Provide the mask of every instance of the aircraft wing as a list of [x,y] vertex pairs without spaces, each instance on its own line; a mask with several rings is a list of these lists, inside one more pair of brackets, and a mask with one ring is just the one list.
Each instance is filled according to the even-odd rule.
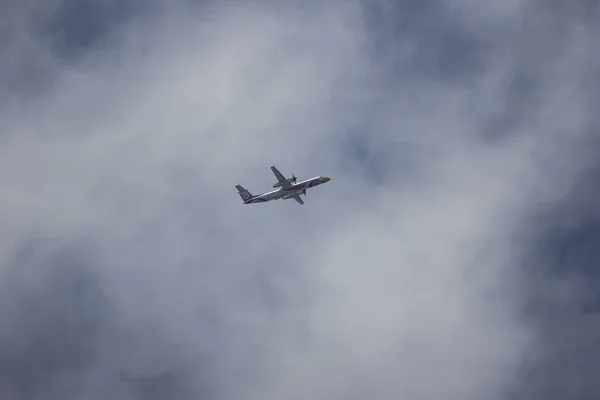
[[282,185],[278,185],[284,188],[291,186],[291,183],[285,178],[275,166],[271,166],[271,169],[278,181]]
[[271,169],[279,182],[284,182],[286,179],[279,171],[275,166],[271,166]]
[[297,195],[293,197],[300,205],[303,205],[304,203],[302,199],[301,199],[299,195]]

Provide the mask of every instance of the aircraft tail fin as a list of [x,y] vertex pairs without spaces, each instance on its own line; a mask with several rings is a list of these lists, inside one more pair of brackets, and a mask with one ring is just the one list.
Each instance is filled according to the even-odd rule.
[[252,196],[252,195],[248,190],[244,188],[240,185],[237,185],[235,186],[238,191],[238,193],[242,199],[244,201],[249,200]]

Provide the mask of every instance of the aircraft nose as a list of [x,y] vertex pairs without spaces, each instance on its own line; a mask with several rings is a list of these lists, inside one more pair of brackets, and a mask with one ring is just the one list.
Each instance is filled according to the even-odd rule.
[[328,182],[332,179],[329,177],[325,176],[324,178],[323,176],[323,180],[324,182]]

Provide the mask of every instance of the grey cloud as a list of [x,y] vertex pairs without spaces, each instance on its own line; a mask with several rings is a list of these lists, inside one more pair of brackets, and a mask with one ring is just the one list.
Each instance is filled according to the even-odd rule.
[[52,17],[36,28],[40,38],[48,43],[54,54],[64,62],[71,61],[82,56],[82,54],[102,45],[102,43],[110,39],[110,35],[135,18],[140,18],[151,9],[153,2],[143,2],[135,0],[113,1],[102,1],[92,0],[84,1],[62,0],[54,11]]
[[[512,53],[510,58],[515,60],[513,76],[507,87],[504,107],[497,115],[492,115],[487,124],[485,131],[486,136],[491,139],[501,138],[506,135],[514,134],[515,129],[520,124],[530,124],[533,119],[537,118],[540,106],[545,100],[545,89],[554,85],[546,80],[556,80],[551,71],[568,53],[569,47],[573,47],[574,43],[586,49],[587,55],[573,55],[584,68],[584,72],[573,70],[571,79],[580,80],[582,89],[589,86],[592,77],[583,75],[597,66],[598,61],[590,47],[593,36],[597,35],[598,7],[591,2],[576,2],[570,3],[533,1],[524,3],[523,12],[514,31],[505,36],[505,46]],[[589,96],[589,92],[581,91],[581,96]],[[594,118],[591,112],[588,118]],[[578,39],[573,38],[579,33]]]
[[537,348],[523,364],[523,374],[512,389],[513,398],[535,398],[546,399],[575,398],[589,399],[596,398],[600,392],[596,372],[600,366],[600,355],[598,348],[600,298],[597,289],[600,279],[597,269],[600,259],[600,210],[595,199],[600,194],[597,179],[599,170],[597,166],[581,176],[570,195],[558,204],[542,209],[537,216],[538,223],[533,234],[533,246],[524,263],[526,278],[524,313],[528,322],[534,325],[538,336]]
[[[367,1],[361,2],[365,23],[372,32],[371,40],[376,56],[385,58],[391,68],[390,72],[397,77],[402,75],[406,79],[442,79],[448,81],[468,80],[482,70],[484,58],[488,49],[487,37],[471,30],[468,25],[463,24],[461,13],[452,6],[443,2],[410,0],[401,2],[381,1]],[[410,52],[410,58],[405,58],[405,52]]]
[[[478,15],[477,6],[454,13],[445,2],[378,3],[380,14],[357,3],[314,2],[301,6],[293,3],[230,3],[204,8],[175,1],[149,19],[124,19],[115,35],[106,32],[115,10],[109,6],[91,23],[62,32],[77,16],[67,1],[48,24],[54,35],[24,51],[20,41],[12,42],[13,72],[30,56],[42,58],[41,74],[52,86],[38,86],[39,97],[23,96],[23,107],[4,108],[0,166],[3,195],[0,204],[2,279],[5,283],[0,360],[7,397],[77,398],[355,398],[499,398],[543,394],[550,380],[562,373],[556,360],[573,353],[572,340],[559,341],[565,320],[580,328],[577,339],[589,344],[595,324],[575,313],[580,280],[561,281],[549,272],[537,277],[522,269],[521,253],[532,248],[531,270],[546,262],[533,244],[546,232],[534,231],[527,243],[512,240],[528,228],[531,214],[541,203],[559,203],[594,155],[582,149],[591,135],[586,93],[578,87],[586,59],[572,34],[544,50],[541,58],[531,56],[553,29],[552,22],[511,34],[522,15],[519,9]],[[241,183],[256,191],[272,186],[271,163],[296,176],[327,173],[333,182],[309,195],[303,209],[284,201],[257,207],[241,206],[232,185]],[[496,113],[508,122],[491,129],[504,140],[483,141],[480,128]],[[537,360],[535,379],[525,376],[530,356]],[[596,389],[586,375],[579,394],[589,395]],[[54,237],[57,242],[33,242],[34,237]],[[15,26],[15,37],[23,37],[27,27]],[[19,312],[26,306],[38,311],[25,316]],[[522,108],[530,108],[537,118],[528,118]],[[588,372],[593,358],[579,364]],[[547,352],[557,342],[561,351]]]
[[[523,369],[510,393],[510,398],[527,399],[597,398],[600,393],[596,373],[600,365],[600,354],[597,350],[600,331],[598,308],[600,304],[597,289],[599,282],[596,267],[600,261],[599,209],[597,199],[600,193],[598,183],[598,165],[596,160],[576,177],[568,194],[552,203],[541,206],[531,219],[534,224],[525,230],[530,235],[527,241],[531,246],[523,262],[524,274],[523,285],[524,298],[523,307],[525,320],[534,327],[537,337],[537,345],[525,358]],[[583,73],[574,68],[564,71],[578,81],[581,89],[574,97],[564,97],[565,109],[570,102],[584,100],[582,110],[585,120],[580,129],[588,134],[587,153],[597,160],[600,149],[598,145],[597,89],[598,83],[597,71],[600,61],[590,47],[598,35],[600,7],[592,2],[533,2],[532,17],[541,22],[539,33],[553,57],[560,58],[561,48],[577,45],[567,39],[575,32],[579,32],[577,43],[585,49],[581,61],[584,67]]]
[[89,265],[90,257],[76,254],[82,251],[82,246],[76,246],[73,250],[57,248],[46,241],[31,240],[18,250],[7,265],[3,265],[2,309],[0,318],[4,321],[2,331],[2,349],[0,353],[1,377],[1,389],[5,398],[17,398],[32,399],[47,395],[52,398],[61,394],[55,392],[57,386],[62,386],[73,395],[77,393],[69,390],[78,386],[93,364],[96,356],[98,341],[102,336],[111,312],[110,303],[99,288],[94,267]]
[[4,398],[36,399],[43,398],[77,398],[83,396],[91,398],[142,399],[192,398],[209,393],[209,358],[199,360],[177,355],[174,363],[172,355],[160,354],[171,345],[157,334],[140,328],[144,318],[137,318],[134,326],[124,321],[125,316],[105,289],[106,283],[99,268],[108,267],[99,261],[103,258],[94,254],[97,249],[89,240],[79,239],[69,244],[53,240],[31,240],[23,245],[3,268],[1,320],[11,323],[3,325],[0,355],[0,391]]

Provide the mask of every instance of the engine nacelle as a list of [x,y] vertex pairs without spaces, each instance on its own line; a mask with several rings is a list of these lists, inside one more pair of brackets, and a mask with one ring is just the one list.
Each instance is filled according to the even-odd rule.
[[293,183],[295,179],[293,178],[289,178],[284,181],[275,183],[273,186],[273,188],[281,187],[281,186],[285,184],[289,184]]

